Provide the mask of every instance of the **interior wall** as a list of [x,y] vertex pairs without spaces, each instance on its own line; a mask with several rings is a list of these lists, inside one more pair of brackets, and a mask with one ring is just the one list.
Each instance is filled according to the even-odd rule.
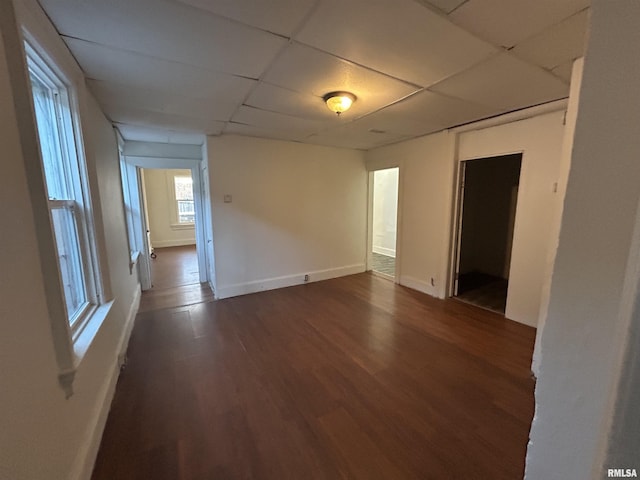
[[[12,207],[0,210],[2,226],[0,260],[4,273],[0,278],[0,376],[2,406],[0,422],[0,479],[66,479],[89,478],[119,368],[117,363],[136,304],[138,288],[137,275],[129,272],[129,250],[126,238],[119,174],[117,145],[112,128],[81,82],[77,84],[83,125],[86,131],[86,152],[88,163],[97,172],[102,224],[106,239],[106,261],[115,303],[79,366],[74,383],[75,394],[68,399],[58,383],[58,371],[48,313],[34,218],[32,196],[45,195],[43,191],[31,191],[27,183],[32,171],[27,166],[31,160],[25,156],[25,149],[37,151],[34,122],[18,124],[18,117],[24,118],[31,110],[19,36],[11,10],[11,2],[1,1],[0,7],[0,135],[3,152],[3,174],[0,178],[1,203]],[[36,33],[54,58],[61,58],[60,65],[75,65],[73,59],[36,3],[26,0],[19,3],[21,20]],[[71,79],[82,78],[77,65],[71,73]]]
[[191,176],[191,170],[165,169],[144,169],[144,188],[146,199],[148,222],[152,246],[158,248],[187,245],[196,245],[195,226],[177,225],[174,217],[175,209],[173,205],[173,196],[171,183],[174,175]]
[[400,165],[399,234],[402,256],[400,260],[400,283],[441,298],[446,297],[451,255],[451,243],[455,180],[458,161],[523,152],[511,262],[509,274],[510,281],[506,317],[533,326],[537,324],[539,314],[541,291],[547,277],[549,250],[555,247],[549,229],[555,212],[561,205],[563,192],[557,191],[563,135],[563,110],[481,129],[456,132],[443,132],[371,150],[366,153],[367,170],[373,170]]
[[638,405],[627,401],[639,398],[640,387],[637,364],[631,363],[637,350],[638,315],[636,310],[640,269],[638,260],[640,221],[640,138],[637,127],[640,123],[640,29],[640,3],[634,0],[607,1],[593,0],[591,7],[591,22],[578,105],[575,132],[558,246],[550,291],[548,313],[541,340],[539,375],[536,386],[536,412],[532,425],[526,465],[526,479],[606,479],[608,468],[638,468],[638,429],[629,439],[627,426],[640,425]]
[[400,167],[398,226],[398,247],[401,253],[397,266],[399,284],[442,298],[446,296],[449,244],[449,234],[451,226],[451,207],[454,184],[455,160],[455,135],[443,132],[372,150],[366,153],[367,169],[371,171],[396,166]]
[[479,130],[464,132],[459,135],[459,160],[489,157],[519,152],[523,152],[509,276],[509,287],[505,316],[509,318],[536,327],[539,318],[541,294],[548,275],[547,264],[550,249],[554,248],[555,244],[551,229],[555,213],[561,205],[562,195],[557,189],[561,168],[561,159],[564,130],[564,111],[558,111],[515,122]]
[[465,171],[464,202],[459,274],[477,272],[507,279],[510,256],[508,249],[512,246],[511,237],[513,233],[512,197],[517,191],[520,173],[520,156],[518,154],[505,157],[497,157],[467,161]]
[[217,287],[217,296],[221,298],[304,282],[304,275],[309,274],[312,281],[365,271],[366,248],[367,178],[362,151],[325,147],[231,135],[208,137],[208,147]]
[[537,378],[539,372],[541,339],[548,311],[552,275],[558,246],[567,182],[570,170],[573,145],[579,101],[579,95],[584,63],[584,58],[579,58],[573,63],[569,98],[565,120],[565,130],[559,168],[556,204],[552,221],[549,230],[551,239],[545,268],[546,272],[541,297],[541,305],[532,362],[532,371]]
[[397,214],[398,198],[398,190],[399,168],[374,171],[374,186],[373,201],[372,224],[372,251],[384,255],[396,257],[396,249]]

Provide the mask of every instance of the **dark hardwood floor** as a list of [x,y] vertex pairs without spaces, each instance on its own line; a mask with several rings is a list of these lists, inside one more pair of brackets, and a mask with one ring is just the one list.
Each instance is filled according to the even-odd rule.
[[151,260],[152,288],[144,292],[142,296],[139,313],[210,301],[214,299],[213,293],[207,284],[199,284],[199,275],[197,254],[195,245],[171,247],[155,249],[156,258]]
[[199,274],[196,247],[195,245],[158,248],[153,249],[157,257],[151,260],[152,281],[153,287],[157,289],[172,288],[199,283]]
[[522,479],[525,454],[533,408],[533,382],[529,370],[535,330],[461,302],[437,300],[367,273],[332,280],[184,307],[139,313],[128,351],[129,361],[120,378],[93,475],[93,480],[326,479]]

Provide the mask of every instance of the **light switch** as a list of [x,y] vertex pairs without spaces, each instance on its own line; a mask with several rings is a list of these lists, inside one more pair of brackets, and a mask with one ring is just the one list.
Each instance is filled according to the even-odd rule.
[[224,203],[231,203],[232,201],[232,195],[228,194],[225,194],[224,197]]

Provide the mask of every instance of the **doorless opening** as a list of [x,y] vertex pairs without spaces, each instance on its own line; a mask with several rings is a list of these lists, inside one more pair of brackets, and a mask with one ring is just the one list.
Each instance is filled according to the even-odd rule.
[[391,279],[395,279],[397,271],[397,250],[396,246],[397,232],[398,191],[399,177],[399,168],[396,167],[372,172],[372,193],[370,202],[371,222],[369,243],[370,247],[368,254],[370,270]]
[[509,155],[465,161],[461,163],[461,197],[460,204],[456,279],[454,286],[454,296],[459,299],[504,314],[506,306],[512,246],[522,154],[518,153]]
[[199,284],[200,278],[196,246],[196,222],[195,201],[191,169],[167,169],[145,168],[141,170],[144,211],[147,228],[150,256],[152,286],[157,289]]

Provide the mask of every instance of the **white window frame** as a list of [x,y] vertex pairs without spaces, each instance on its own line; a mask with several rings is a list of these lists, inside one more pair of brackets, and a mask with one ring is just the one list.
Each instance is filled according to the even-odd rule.
[[[44,234],[41,239],[41,256],[54,257],[53,261],[42,260],[49,315],[59,372],[57,377],[68,399],[73,393],[73,383],[76,372],[114,303],[110,296],[108,269],[101,256],[105,254],[103,238],[98,236],[96,218],[101,218],[97,197],[93,196],[89,185],[96,182],[94,170],[89,171],[86,161],[80,114],[81,98],[78,91],[84,85],[78,80],[73,82],[58,62],[69,68],[70,64],[51,55],[27,29],[23,27],[23,46],[25,55],[26,79],[32,108],[34,139],[38,146],[37,154],[30,163],[34,169],[42,173],[42,183],[34,182],[36,189],[31,196],[43,195],[46,199],[43,204],[40,199],[33,202],[42,216],[49,219],[50,235]],[[31,90],[31,73],[46,87],[56,91],[57,95],[54,99],[54,109],[58,114],[56,121],[57,134],[60,138],[62,154],[65,164],[65,174],[70,198],[57,199],[49,198],[38,129],[33,94]],[[82,271],[86,302],[83,307],[74,317],[69,319],[56,242],[52,213],[56,209],[66,209],[72,212],[82,259]],[[98,211],[93,209],[94,204],[98,205]]]
[[129,249],[129,269],[131,273],[138,262],[141,250],[136,239],[136,235],[134,217],[135,204],[132,193],[131,184],[132,181],[137,181],[136,174],[136,167],[127,163],[123,150],[124,142],[118,130],[114,129],[117,138],[121,179],[123,194],[123,208],[127,230],[126,230]]
[[[175,179],[178,177],[185,177],[191,178],[193,184],[193,176],[191,172],[187,174],[183,172],[176,172],[166,171],[167,181],[170,203],[171,201],[171,212],[172,218],[171,229],[175,230],[188,229],[195,229],[195,222],[179,222],[179,216],[178,201],[175,186]],[[194,217],[195,215],[195,191],[194,189]]]

